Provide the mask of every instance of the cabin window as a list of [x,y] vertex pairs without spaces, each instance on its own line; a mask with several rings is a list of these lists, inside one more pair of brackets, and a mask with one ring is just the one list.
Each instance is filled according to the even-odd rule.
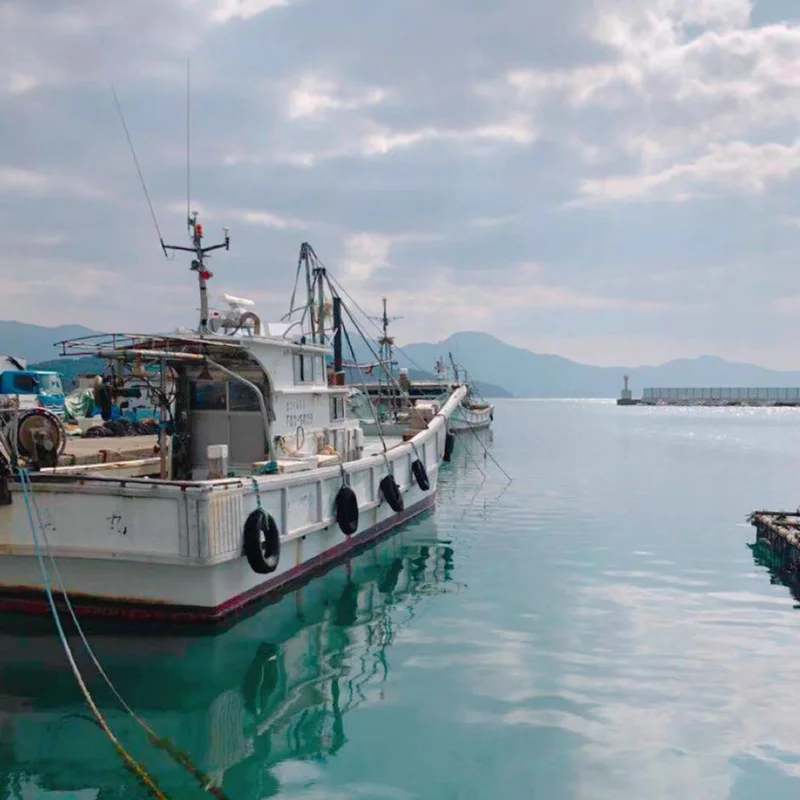
[[339,420],[344,418],[344,398],[338,395],[330,397],[330,417],[331,421]]
[[227,410],[227,387],[225,382],[193,381],[190,384],[190,406],[192,410],[204,411],[211,410]]
[[14,374],[12,378],[13,391],[22,393],[34,393],[38,391],[38,382],[36,377],[32,375],[23,373],[24,374]]
[[294,357],[294,379],[296,383],[314,382],[314,357],[301,353],[297,353]]
[[59,375],[49,374],[42,374],[39,376],[40,390],[46,394],[52,394],[56,395],[63,394],[63,388],[60,377]]
[[256,394],[248,387],[243,384],[236,382],[229,383],[229,402],[231,411],[260,411],[260,406]]
[[315,366],[316,374],[320,379],[324,379],[326,372],[324,362],[322,357],[316,357],[315,360]]

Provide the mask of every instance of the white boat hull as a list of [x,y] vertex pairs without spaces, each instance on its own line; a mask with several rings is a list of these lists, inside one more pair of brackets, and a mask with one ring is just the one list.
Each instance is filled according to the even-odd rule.
[[489,405],[478,407],[469,407],[462,404],[455,410],[450,419],[450,429],[454,431],[465,431],[489,428],[493,420],[493,415],[494,405]]
[[[33,491],[51,547],[74,607],[80,614],[191,621],[223,619],[259,598],[279,594],[320,569],[379,537],[435,505],[438,470],[444,456],[448,417],[455,411],[463,393],[454,393],[440,414],[410,442],[344,465],[345,474],[360,503],[358,530],[350,537],[343,535],[334,515],[334,501],[343,481],[340,465],[290,474],[180,483],[142,479],[45,475],[34,476]],[[20,484],[12,484],[13,504],[0,508],[0,610],[47,613],[48,605]],[[278,568],[268,576],[253,572],[243,552],[244,521],[259,505],[273,517],[282,535]],[[379,481],[391,471],[400,487],[405,509],[395,513],[380,493]],[[411,463],[418,458],[425,466],[431,487],[425,492],[413,478]]]

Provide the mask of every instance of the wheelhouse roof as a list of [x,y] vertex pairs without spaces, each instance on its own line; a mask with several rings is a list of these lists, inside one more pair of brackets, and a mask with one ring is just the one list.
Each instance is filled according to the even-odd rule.
[[244,337],[186,335],[168,335],[125,333],[93,334],[92,335],[57,342],[56,346],[61,348],[61,357],[81,357],[92,356],[109,358],[122,357],[139,357],[143,360],[199,361],[207,358],[221,357],[248,359],[253,357],[251,345],[261,344],[307,350],[327,354],[331,348],[326,344],[302,343],[279,337],[252,336]]

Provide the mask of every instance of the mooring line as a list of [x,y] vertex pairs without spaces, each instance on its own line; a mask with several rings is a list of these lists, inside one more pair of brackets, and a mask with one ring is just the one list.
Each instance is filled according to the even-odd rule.
[[488,456],[508,480],[510,486],[514,479],[508,474],[490,452],[486,446],[481,440],[477,432],[477,428],[471,424],[466,418],[464,421],[470,431],[474,435],[484,451],[484,457]]
[[36,553],[45,586],[46,594],[62,645],[77,683],[91,711],[101,728],[112,743],[128,768],[158,800],[168,800],[167,796],[163,793],[141,764],[132,757],[115,735],[97,706],[83,679],[75,660],[59,617],[53,596],[49,576],[46,569],[31,508],[31,500],[29,492],[33,488],[26,470],[20,467],[19,472],[27,513],[33,536]]
[[[211,778],[195,765],[187,755],[179,750],[169,739],[160,736],[141,718],[133,710],[121,695],[103,668],[90,645],[74,610],[53,554],[46,530],[42,521],[38,505],[32,491],[28,494],[27,486],[33,487],[27,470],[19,469],[21,474],[26,504],[32,527],[34,525],[30,510],[32,504],[45,543],[45,547],[65,603],[88,655],[107,685],[122,707],[140,726],[147,734],[152,744],[167,752],[174,761],[196,779],[201,788],[220,800],[228,800],[221,788],[216,786]],[[39,546],[34,527],[34,536],[38,556]]]

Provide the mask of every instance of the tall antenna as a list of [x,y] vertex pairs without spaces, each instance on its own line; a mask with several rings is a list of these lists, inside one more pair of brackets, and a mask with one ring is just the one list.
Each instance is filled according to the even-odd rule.
[[187,219],[191,217],[191,195],[190,172],[190,60],[187,58],[186,69],[186,89],[187,93],[186,100],[186,156],[187,160],[186,165],[187,201]]
[[162,247],[166,255],[167,250],[189,252],[194,253],[196,259],[192,259],[190,270],[198,272],[198,281],[200,296],[200,316],[198,333],[202,336],[211,332],[208,326],[209,310],[207,292],[207,281],[214,276],[206,267],[205,260],[209,253],[215,250],[224,248],[229,251],[230,237],[228,228],[224,228],[224,242],[211,246],[202,246],[203,230],[202,224],[197,221],[198,211],[191,211],[191,109],[190,100],[191,92],[190,69],[190,59],[187,59],[186,66],[186,168],[187,222],[191,243],[191,247],[172,245],[165,245],[162,239]]
[[192,260],[190,269],[197,272],[200,295],[200,322],[198,331],[201,336],[211,332],[208,326],[209,311],[207,293],[207,281],[214,275],[206,269],[205,260],[209,253],[222,248],[229,250],[230,241],[229,228],[223,228],[224,242],[211,246],[202,246],[203,226],[197,220],[198,212],[190,210],[190,156],[189,145],[190,141],[189,112],[189,63],[187,59],[187,222],[191,243],[190,247],[165,244],[133,145],[116,91],[111,87],[119,114],[150,211],[163,252],[167,256],[169,251],[183,251],[193,253],[196,258]]

